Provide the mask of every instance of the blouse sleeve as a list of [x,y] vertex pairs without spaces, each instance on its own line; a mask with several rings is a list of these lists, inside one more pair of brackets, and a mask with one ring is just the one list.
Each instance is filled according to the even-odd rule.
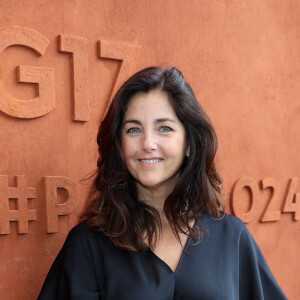
[[100,290],[97,281],[95,271],[95,267],[84,223],[81,223],[71,230],[62,248],[54,262],[46,278],[39,296],[38,295],[38,300],[56,300],[69,299],[73,300],[80,299],[100,299]]
[[239,279],[239,291],[240,299],[269,299],[276,300],[287,299],[287,298],[282,291],[268,266],[266,261],[262,253],[249,231],[245,227],[241,234],[240,238],[239,257],[239,270],[240,274]]

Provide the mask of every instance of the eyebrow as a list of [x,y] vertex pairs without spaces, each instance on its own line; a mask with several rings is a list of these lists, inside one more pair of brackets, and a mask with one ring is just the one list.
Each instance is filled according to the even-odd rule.
[[[176,121],[172,119],[166,118],[158,118],[154,120],[154,123],[162,123],[168,121],[174,123],[176,123]],[[124,120],[123,126],[128,123],[133,123],[141,125],[142,124],[141,121],[134,119],[130,119],[125,121]]]

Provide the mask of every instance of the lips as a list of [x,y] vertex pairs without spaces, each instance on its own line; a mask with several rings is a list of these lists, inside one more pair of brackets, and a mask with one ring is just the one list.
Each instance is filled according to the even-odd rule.
[[140,162],[148,164],[151,164],[159,162],[163,160],[162,158],[157,158],[153,159],[139,159]]
[[151,158],[147,159],[138,159],[138,161],[141,167],[146,168],[155,168],[159,166],[162,162],[165,159],[159,158]]

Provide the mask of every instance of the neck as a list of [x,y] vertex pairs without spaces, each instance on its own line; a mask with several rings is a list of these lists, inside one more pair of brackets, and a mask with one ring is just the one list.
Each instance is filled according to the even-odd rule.
[[163,187],[154,188],[150,188],[143,186],[139,183],[137,183],[138,195],[139,199],[143,201],[147,204],[154,207],[158,212],[160,215],[162,222],[165,218],[164,209],[164,204],[166,199],[170,194],[175,186],[168,186],[167,188]]

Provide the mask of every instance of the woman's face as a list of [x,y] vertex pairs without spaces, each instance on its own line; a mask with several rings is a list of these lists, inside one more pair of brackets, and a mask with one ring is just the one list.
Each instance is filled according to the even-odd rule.
[[135,95],[129,100],[128,107],[125,113],[122,129],[122,145],[128,169],[131,174],[135,179],[137,183],[148,189],[163,188],[169,190],[173,188],[179,176],[179,171],[188,150],[186,139],[186,132],[184,126],[178,118],[174,110],[169,101],[166,93],[157,90],[153,90],[148,93],[140,93]]

